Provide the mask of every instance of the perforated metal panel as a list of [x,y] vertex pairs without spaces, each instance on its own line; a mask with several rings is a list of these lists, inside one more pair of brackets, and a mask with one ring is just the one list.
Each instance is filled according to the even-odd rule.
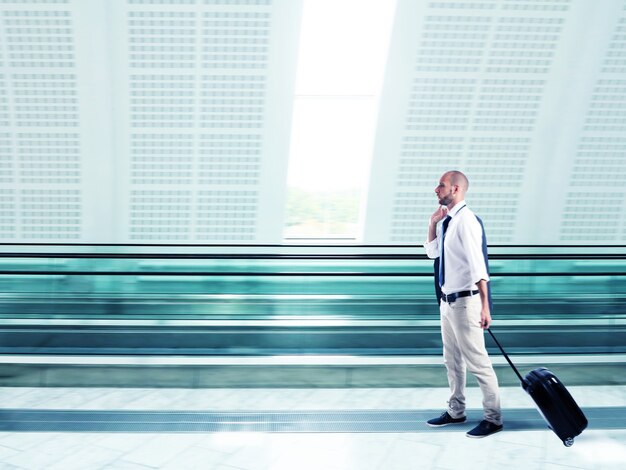
[[[623,182],[626,177],[626,118],[626,81],[624,77],[626,70],[626,2],[613,29],[608,47],[603,53],[600,69],[585,113],[584,126],[581,131],[575,155],[564,209],[561,218],[561,239],[568,242],[607,243],[626,239],[626,226],[623,214],[617,214],[611,204],[607,204],[606,188],[611,187],[611,200],[623,201],[626,194],[623,190]],[[598,231],[598,225],[602,225],[602,230]],[[607,224],[607,220],[613,221]]]
[[75,16],[73,8],[64,0],[39,1],[34,0],[27,4],[4,2],[1,18],[3,26],[0,38],[0,125],[9,132],[0,133],[0,184],[4,187],[3,202],[0,212],[0,238],[30,241],[49,241],[79,240],[82,230],[82,191],[81,144],[78,130],[80,123],[77,69],[75,53]]
[[[400,149],[401,155],[397,170],[390,236],[391,241],[412,243],[421,238],[424,224],[436,202],[427,190],[434,186],[442,172],[448,169],[463,168],[471,176],[472,187],[489,189],[485,193],[472,192],[472,206],[489,224],[489,240],[493,243],[507,243],[513,241],[519,200],[530,154],[530,143],[537,126],[538,114],[546,89],[546,76],[551,70],[556,48],[569,10],[568,1],[546,2],[540,5],[532,2],[517,1],[505,2],[486,1],[472,3],[430,2],[420,19],[422,31],[418,45]],[[404,47],[397,43],[391,47]]]
[[131,125],[131,191],[130,236],[131,240],[235,241],[254,240],[256,236],[258,203],[267,93],[273,2],[211,1],[190,2],[182,6],[177,2],[129,2],[128,19]]

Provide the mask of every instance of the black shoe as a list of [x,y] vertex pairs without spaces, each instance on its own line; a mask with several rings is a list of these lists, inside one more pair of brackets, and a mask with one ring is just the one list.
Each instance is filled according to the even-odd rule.
[[464,423],[468,419],[464,416],[460,418],[453,418],[447,413],[449,412],[444,412],[440,417],[434,418],[427,421],[428,426],[436,427],[445,426],[451,424],[457,424]]
[[466,433],[467,437],[474,438],[483,438],[496,433],[503,429],[503,425],[497,425],[486,420],[483,420],[473,429]]

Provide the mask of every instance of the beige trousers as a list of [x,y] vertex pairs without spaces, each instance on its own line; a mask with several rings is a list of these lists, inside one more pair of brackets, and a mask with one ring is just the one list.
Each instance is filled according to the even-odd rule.
[[448,404],[448,413],[454,418],[465,416],[466,405],[465,400],[466,368],[475,376],[481,389],[483,396],[484,419],[498,425],[502,424],[499,390],[497,378],[485,347],[484,330],[479,326],[482,306],[479,294],[473,296],[460,298],[452,303],[441,302],[440,309],[444,357],[451,394]]

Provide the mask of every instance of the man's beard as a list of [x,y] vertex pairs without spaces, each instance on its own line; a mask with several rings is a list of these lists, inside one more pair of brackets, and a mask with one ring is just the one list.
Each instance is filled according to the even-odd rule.
[[445,196],[440,198],[439,201],[441,205],[446,205],[446,206],[452,202],[452,196],[453,195],[449,194]]

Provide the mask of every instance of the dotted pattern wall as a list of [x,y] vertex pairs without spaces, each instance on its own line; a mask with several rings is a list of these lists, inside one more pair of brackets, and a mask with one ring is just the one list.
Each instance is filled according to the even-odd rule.
[[28,0],[16,1],[2,0],[0,38],[0,125],[8,131],[0,133],[0,181],[2,185],[2,201],[0,205],[0,238],[7,241],[70,241],[80,239],[82,232],[81,177],[81,149],[78,131],[79,119],[75,67],[73,14],[67,0]]
[[201,1],[129,0],[128,19],[131,134],[130,138],[131,196],[130,239],[149,241],[245,242],[255,240],[263,141],[272,5],[271,0],[207,0]]
[[626,1],[621,14],[616,20],[616,25],[605,53],[600,74],[594,87],[585,117],[584,126],[580,136],[561,221],[560,237],[563,241],[587,243],[607,243],[624,242],[626,238],[626,221],[621,211],[616,210],[626,197],[624,186],[626,179],[626,98],[626,82],[623,78],[626,71]]
[[[16,235],[16,212],[15,189],[4,189],[10,187],[14,182],[14,163],[12,134],[8,132],[0,132],[0,239],[14,239]],[[4,74],[0,74],[0,129],[7,129],[10,124],[9,102],[6,78]],[[0,41],[0,69],[5,70],[5,61],[4,52],[7,45]]]
[[17,228],[16,223],[17,217],[16,190],[11,187],[14,181],[14,164],[12,134],[5,132],[0,132],[0,239],[10,240],[16,237]]
[[490,243],[509,243],[513,241],[519,206],[519,189],[523,181],[535,128],[545,91],[546,76],[550,71],[569,9],[569,0],[494,0],[479,2],[430,2],[424,17],[415,63],[396,182],[390,236],[392,242],[413,244],[422,240],[428,218],[436,206],[434,189],[442,173],[449,169],[464,169],[470,180],[468,199],[473,209],[484,219]]

